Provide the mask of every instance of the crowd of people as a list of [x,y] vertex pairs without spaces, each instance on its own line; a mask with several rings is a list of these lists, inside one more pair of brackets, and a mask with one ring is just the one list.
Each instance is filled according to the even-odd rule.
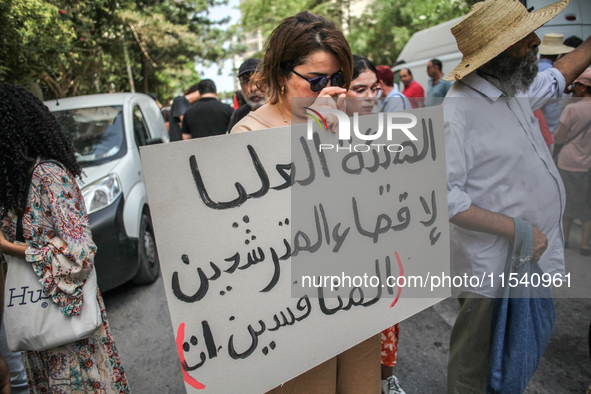
[[[269,89],[260,86],[252,81],[261,61],[256,58],[248,58],[239,66],[237,78],[241,89],[234,94],[234,106],[222,105],[217,98],[216,84],[210,79],[205,79],[191,86],[181,95],[174,98],[171,105],[162,109],[171,142],[194,138],[205,137],[229,133],[240,120],[266,103],[269,98]],[[355,54],[356,60],[370,64],[373,72],[377,77],[377,81],[362,91],[351,86],[345,97],[365,97],[371,99],[371,111],[362,110],[359,115],[381,112],[392,112],[410,109],[440,105],[453,82],[443,80],[443,63],[435,58],[428,62],[426,72],[429,77],[427,95],[421,85],[413,79],[411,70],[405,67],[399,71],[399,79],[405,89],[400,92],[391,67],[386,65],[374,66],[370,60]],[[204,117],[205,112],[211,116]],[[188,110],[188,117],[184,117]]]
[[[248,58],[237,71],[244,103],[233,108],[219,101],[214,81],[204,78],[174,99],[166,117],[171,142],[292,125],[306,114],[291,111],[292,98],[307,98],[316,109],[338,109],[344,98],[358,98],[345,108],[348,116],[407,110],[436,105],[443,105],[447,172],[447,194],[451,235],[451,272],[456,275],[495,276],[504,270],[508,250],[515,237],[514,217],[526,220],[533,226],[534,246],[531,264],[538,264],[545,273],[565,275],[564,253],[574,219],[582,220],[581,255],[591,256],[591,206],[588,175],[591,168],[591,68],[591,39],[563,41],[561,34],[548,34],[541,41],[533,31],[564,10],[569,0],[563,0],[531,13],[521,3],[510,0],[488,0],[478,3],[452,30],[464,59],[446,76],[441,60],[431,59],[425,70],[430,78],[425,92],[408,67],[400,70],[399,77],[404,89],[400,92],[390,65],[375,65],[363,55],[353,54],[342,32],[329,19],[304,11],[282,21],[269,37],[262,60]],[[72,145],[46,107],[23,88],[2,84],[0,90],[2,107],[0,169],[4,187],[0,191],[0,251],[26,260],[43,281],[43,289],[66,315],[77,315],[81,306],[80,291],[92,267],[95,250],[83,201],[75,180],[81,173]],[[126,376],[115,348],[99,291],[97,295],[104,324],[89,338],[43,351],[23,352],[30,392],[90,392],[129,393]],[[400,328],[397,324],[276,388],[268,393],[365,393],[404,394],[394,370]],[[448,393],[486,393],[494,298],[499,286],[485,285],[456,289],[461,308],[452,331],[448,369]],[[70,270],[61,270],[55,256],[63,254],[73,263]],[[15,243],[19,216],[27,246]],[[6,387],[6,369],[0,358],[0,383]],[[333,130],[338,118],[329,114],[324,118]],[[573,98],[565,107],[565,100],[553,100],[571,93]]]
[[[191,86],[181,95],[175,98],[170,107],[162,108],[171,142],[187,139],[212,136],[229,133],[240,120],[266,103],[268,99],[264,89],[251,82],[260,63],[259,59],[249,58],[239,66],[238,78],[241,89],[234,94],[234,108],[223,104],[218,100],[215,83],[210,79],[205,79]],[[413,80],[411,70],[407,68],[400,70],[400,80],[405,86],[403,93],[399,91],[392,68],[386,65],[374,66],[370,60],[358,55],[354,55],[354,60],[370,65],[371,71],[377,78],[376,82],[362,89],[351,86],[347,91],[346,97],[368,97],[367,107],[371,104],[371,110],[353,111],[347,112],[357,112],[361,115],[380,112],[392,112],[410,109],[440,105],[453,82],[443,80],[442,62],[435,58],[428,63],[426,72],[429,76],[427,95],[419,83]],[[363,76],[359,83],[365,82]]]

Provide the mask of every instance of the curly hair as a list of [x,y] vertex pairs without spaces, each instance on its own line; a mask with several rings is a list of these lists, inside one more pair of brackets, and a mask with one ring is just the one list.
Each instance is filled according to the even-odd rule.
[[34,95],[22,87],[0,82],[0,183],[0,220],[6,217],[9,211],[13,211],[18,214],[23,212],[27,201],[26,186],[30,172],[38,158],[58,161],[75,176],[80,178],[82,170],[75,157],[73,145],[61,128],[59,123],[44,104]]

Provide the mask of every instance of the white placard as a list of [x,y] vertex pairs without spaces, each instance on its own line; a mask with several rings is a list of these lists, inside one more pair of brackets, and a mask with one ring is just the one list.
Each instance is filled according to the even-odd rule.
[[[318,151],[318,144],[306,139],[306,125],[287,127],[144,147],[141,153],[163,278],[178,350],[188,393],[263,393],[323,362],[364,340],[449,296],[449,288],[432,288],[434,275],[449,275],[449,249],[442,111],[440,107],[409,111],[419,120],[411,131],[418,139],[412,142],[402,133],[395,134],[392,140],[404,147],[399,154],[375,147],[366,153]],[[292,274],[292,260],[298,264],[299,260],[317,262],[360,261],[350,272],[345,269],[337,274],[379,276],[379,285],[362,290],[341,286],[333,292],[324,289],[325,300],[319,299],[317,287],[301,287],[307,280]],[[416,281],[403,287],[384,287],[386,274]],[[337,135],[316,129],[321,143],[338,145]],[[295,184],[290,186],[289,177],[292,159],[296,162]],[[377,114],[361,120],[362,125],[377,125]],[[311,242],[306,246],[302,233],[306,233]],[[292,220],[292,211],[304,213]],[[312,199],[306,199],[307,187],[311,191]],[[298,257],[290,257],[298,249]],[[420,276],[424,286],[417,284]]]

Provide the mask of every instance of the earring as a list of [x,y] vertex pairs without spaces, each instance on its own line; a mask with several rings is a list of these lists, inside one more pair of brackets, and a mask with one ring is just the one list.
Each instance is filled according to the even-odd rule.
[[280,92],[282,95],[285,94],[285,86],[281,86],[281,88]]

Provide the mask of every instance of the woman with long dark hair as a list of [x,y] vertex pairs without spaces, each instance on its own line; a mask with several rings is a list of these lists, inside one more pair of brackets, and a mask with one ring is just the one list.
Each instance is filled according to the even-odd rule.
[[380,84],[377,77],[377,72],[376,68],[370,60],[360,55],[353,55],[353,72],[351,84],[346,94],[347,99],[346,111],[347,115],[351,117],[357,112],[359,116],[368,115],[372,112],[378,96],[378,94],[381,90]]
[[[44,293],[67,317],[80,314],[82,306],[82,287],[93,267],[96,247],[92,239],[83,198],[76,181],[81,176],[82,170],[76,159],[73,146],[57,121],[42,102],[24,88],[4,83],[0,85],[0,221],[0,248],[2,253],[25,259],[39,278]],[[23,352],[30,393],[130,393],[127,379],[110,331],[102,298],[98,290],[96,296],[101,311],[102,325],[88,338],[46,350]],[[28,245],[15,244],[17,218],[22,214],[22,232]]]

